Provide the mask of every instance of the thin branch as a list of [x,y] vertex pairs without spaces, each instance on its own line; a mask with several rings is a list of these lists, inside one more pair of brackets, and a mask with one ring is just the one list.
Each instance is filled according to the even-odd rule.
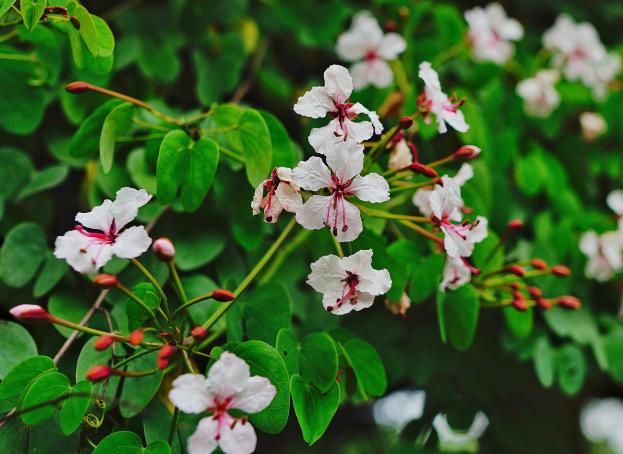
[[258,71],[262,64],[269,46],[269,41],[266,38],[259,43],[250,63],[248,75],[236,90],[231,99],[230,102],[235,103],[239,103],[245,96],[254,83]]

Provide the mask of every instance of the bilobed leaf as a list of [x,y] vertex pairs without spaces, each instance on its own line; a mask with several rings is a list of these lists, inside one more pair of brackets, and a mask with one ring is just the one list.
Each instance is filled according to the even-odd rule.
[[55,370],[54,362],[48,356],[35,356],[26,359],[15,366],[5,375],[0,385],[0,401],[18,397],[27,386],[36,378],[43,373],[49,370]]
[[20,0],[20,9],[24,25],[27,30],[32,30],[38,23],[44,12],[46,5],[46,0]]
[[99,57],[108,57],[113,55],[115,47],[115,41],[114,36],[110,28],[106,22],[101,18],[92,14],[91,13],[91,18],[94,24],[98,35],[99,43]]
[[387,387],[387,379],[384,366],[378,353],[371,344],[361,339],[356,338],[347,341],[342,344],[342,350],[347,361],[354,373],[357,380],[357,385],[360,392],[364,397],[369,395],[374,396],[383,396]]
[[310,382],[321,392],[327,392],[336,382],[338,367],[338,352],[334,341],[327,333],[314,333],[307,336],[302,340],[299,353],[299,367],[300,375]]
[[22,287],[28,283],[35,275],[41,263],[44,259],[47,248],[45,236],[43,231],[39,225],[29,222],[24,222],[13,227],[6,236],[0,252],[0,276],[5,284],[10,287]]
[[92,386],[89,381],[83,381],[76,383],[69,391],[69,396],[63,402],[59,414],[59,418],[61,429],[64,435],[68,435],[76,431],[79,427],[90,405]]
[[271,113],[264,111],[259,111],[265,121],[270,133],[272,148],[272,163],[271,167],[295,167],[300,160],[301,156],[300,151],[289,136],[287,130],[279,120]]
[[69,168],[65,165],[54,165],[36,173],[31,180],[19,193],[18,200],[23,199],[35,194],[57,186],[63,182],[69,173]]
[[222,234],[206,230],[200,232],[195,232],[187,234],[179,238],[176,242],[176,263],[181,270],[188,271],[199,268],[209,263],[217,257],[223,250],[226,244],[226,239]]
[[312,385],[305,382],[304,378],[299,375],[295,375],[291,378],[290,387],[294,409],[305,441],[310,445],[316,442],[323,435],[336,412],[339,405],[340,397],[339,386],[335,382],[326,393],[322,393]]
[[94,56],[98,56],[100,52],[99,34],[92,17],[85,7],[81,5],[79,5],[75,8],[74,15],[80,23],[80,28],[79,32],[82,39],[90,53]]
[[0,17],[2,16],[15,4],[16,0],[1,0],[0,3]]
[[[57,372],[51,372],[40,376],[31,384],[24,394],[23,398],[20,405],[20,410],[28,409],[59,398],[67,393],[70,389],[69,379],[64,374]],[[53,415],[56,409],[60,404],[58,401],[32,410],[21,414],[21,419],[25,424],[34,425],[42,422]]]
[[542,336],[535,344],[533,355],[533,361],[537,377],[542,385],[547,388],[551,386],[554,382],[555,364],[555,352],[550,345],[546,337]]
[[478,293],[472,285],[466,285],[456,290],[443,292],[438,291],[437,296],[437,306],[440,331],[441,337],[443,341],[449,340],[454,347],[460,350],[465,350],[469,348],[473,341],[475,335],[480,307],[478,297]]
[[272,145],[270,132],[267,125],[262,116],[257,110],[249,109],[244,112],[240,118],[239,127],[241,145],[242,147],[241,152],[245,162],[246,173],[249,183],[255,188],[270,172],[272,164]]
[[443,266],[444,258],[444,254],[432,254],[427,257],[421,258],[414,258],[412,265],[412,272],[409,290],[409,296],[413,303],[421,303],[434,294],[439,284],[440,274]]
[[167,204],[173,201],[181,184],[184,172],[186,156],[191,143],[190,137],[183,130],[175,130],[168,133],[164,138],[160,146],[157,163],[157,193],[160,204]]
[[290,327],[291,321],[291,303],[289,295],[284,286],[277,284],[268,284],[257,288],[242,297],[244,312],[243,318],[248,338],[262,340],[274,346],[278,331],[282,328],[286,328]]
[[292,330],[288,328],[283,328],[278,331],[276,342],[276,349],[282,357],[290,375],[298,374],[299,368],[299,363],[298,356],[299,358],[298,342]]
[[[101,351],[96,350],[94,344],[97,338],[92,336],[83,346],[76,363],[76,382],[80,382],[86,378],[86,373],[91,366],[98,365],[108,365],[112,357],[112,349],[108,349]],[[94,383],[92,391],[93,396],[104,400],[109,407],[113,405],[113,399],[117,392],[120,380],[119,376],[113,376],[108,379],[100,382]]]
[[520,338],[524,338],[529,335],[532,330],[533,324],[533,310],[529,309],[525,311],[519,311],[513,307],[506,307],[503,311],[505,321],[507,326],[514,336]]
[[111,171],[114,159],[115,148],[118,137],[128,132],[132,125],[132,117],[134,109],[133,105],[129,103],[125,103],[115,107],[108,113],[103,122],[100,138],[100,160],[105,174]]
[[587,367],[585,358],[583,352],[576,346],[572,344],[566,344],[556,353],[557,374],[558,382],[561,389],[566,395],[575,395],[581,388],[584,382]]
[[0,151],[0,199],[11,200],[26,183],[30,177],[33,167],[31,160],[26,154],[17,150],[10,148],[2,148]]
[[142,452],[143,444],[141,438],[133,432],[127,431],[118,431],[109,435],[99,443],[93,452],[93,454],[139,454]]
[[[53,315],[58,317],[78,324],[80,321],[88,311],[90,307],[86,301],[74,292],[64,291],[60,291],[52,294],[48,301],[48,311]],[[70,328],[64,327],[54,323],[54,328],[58,330],[63,336],[68,337],[75,331]]]
[[30,357],[37,355],[37,348],[33,339],[27,330],[22,326],[16,323],[2,320],[0,320],[0,380],[4,378],[13,367]]
[[100,141],[100,134],[105,120],[109,113],[116,107],[122,104],[122,101],[114,99],[106,102],[100,106],[90,115],[84,120],[72,138],[70,146],[70,154],[75,157],[90,157],[99,149]]
[[217,143],[208,138],[201,138],[190,148],[183,177],[181,191],[181,200],[185,210],[190,211],[194,211],[198,209],[206,196],[212,184],[217,169],[219,158],[219,151]]
[[[119,402],[119,406],[121,415],[126,418],[130,418],[142,412],[155,395],[159,388],[162,380],[162,371],[158,370],[155,374],[140,377],[124,378]],[[129,363],[127,370],[136,372],[155,369],[158,352],[156,351],[140,357]]]
[[42,268],[35,282],[33,290],[33,297],[38,298],[44,295],[54,288],[64,275],[69,268],[66,261],[56,258],[52,253],[48,253]]

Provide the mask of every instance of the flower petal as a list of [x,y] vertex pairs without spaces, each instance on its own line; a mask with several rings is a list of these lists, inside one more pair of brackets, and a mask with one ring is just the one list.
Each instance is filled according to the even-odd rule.
[[310,265],[311,271],[306,282],[316,291],[322,293],[340,293],[343,286],[342,281],[346,275],[341,258],[334,255],[327,255],[320,258]]
[[250,454],[254,452],[257,444],[257,437],[253,427],[248,421],[238,420],[232,429],[230,425],[223,425],[221,429],[220,439],[218,445],[225,454]]
[[390,199],[389,186],[384,177],[375,173],[371,173],[363,177],[359,176],[355,177],[348,191],[354,193],[356,197],[363,201],[378,203],[386,201]]
[[223,352],[218,360],[213,364],[208,373],[207,381],[208,389],[220,398],[225,398],[233,396],[244,389],[250,376],[250,370],[248,364],[234,354],[229,352]]
[[424,216],[432,216],[433,212],[430,202],[430,198],[432,191],[431,189],[421,188],[416,191],[412,199],[413,203]]
[[300,115],[313,118],[321,118],[326,116],[330,112],[334,111],[335,109],[333,102],[325,87],[314,87],[302,96],[298,98],[297,102],[294,106],[294,111]]
[[108,234],[114,219],[113,208],[113,202],[107,199],[100,205],[95,207],[89,212],[81,212],[76,215],[75,220],[87,228],[100,231]]
[[[332,210],[329,223],[333,227],[336,214],[337,216],[337,234],[336,239],[340,242],[347,242],[354,241],[359,236],[363,229],[363,226],[359,209],[353,204],[345,200],[343,202],[343,211],[341,207],[340,211]],[[344,226],[347,226],[346,230],[344,230]],[[344,217],[346,222],[344,224]]]
[[338,36],[336,47],[336,53],[341,60],[352,61],[363,59],[368,51],[376,49],[382,42],[383,36],[383,32],[377,21],[367,10],[356,14],[353,18],[352,24],[349,30]]
[[456,175],[452,179],[457,186],[462,186],[474,176],[473,166],[468,163],[463,163]]
[[208,390],[206,381],[206,377],[200,374],[184,374],[177,377],[172,384],[172,388],[169,393],[169,400],[184,413],[196,414],[204,412],[210,407],[214,405],[214,400],[212,395]]
[[313,191],[317,191],[323,188],[326,188],[332,185],[331,173],[329,169],[319,157],[312,157],[304,161],[300,162],[294,170],[292,175],[295,183],[300,187],[306,190]]
[[138,257],[148,249],[152,241],[147,232],[143,226],[134,226],[125,230],[118,236],[112,246],[112,249],[115,255],[121,258],[129,259]]
[[623,216],[623,190],[614,190],[609,193],[606,200],[607,204],[612,211],[619,216]]
[[405,51],[406,47],[406,42],[403,37],[396,33],[387,33],[383,38],[381,43],[377,51],[379,56],[386,60],[392,60],[396,58],[399,54]]
[[218,427],[218,421],[212,417],[205,417],[200,420],[195,431],[188,439],[187,446],[188,454],[208,454],[212,452],[217,448],[218,444],[216,439]]
[[332,145],[328,151],[326,160],[328,165],[341,182],[345,182],[356,176],[363,170],[364,156],[363,152],[364,146],[360,143],[350,142],[342,142]]
[[346,102],[350,96],[353,90],[353,85],[352,78],[345,67],[338,65],[332,65],[324,71],[324,76],[325,88],[327,93],[335,103],[341,104]]
[[[459,132],[463,133],[469,130],[469,126],[466,122],[463,113],[460,111],[455,111],[443,110],[442,117],[443,121],[447,122],[454,129]],[[441,125],[439,131],[441,134]]]
[[295,184],[290,184],[284,181],[281,181],[275,192],[275,195],[283,209],[289,212],[294,213],[303,205],[302,197],[300,193],[294,188]]
[[326,196],[321,196],[315,195],[310,197],[296,213],[296,221],[303,227],[309,230],[314,230],[322,228],[325,226],[325,221],[328,221],[327,214],[332,197]]
[[60,259],[65,259],[70,266],[76,271],[80,273],[93,273],[106,264],[112,257],[113,253],[111,245],[97,241],[82,234],[76,230],[72,230],[57,238],[55,242],[55,247],[54,256]]
[[264,185],[267,180],[260,183],[255,189],[251,205],[253,215],[259,214],[264,191]]
[[231,403],[231,407],[250,414],[259,412],[268,406],[272,401],[276,394],[276,388],[267,378],[259,376],[253,376],[248,380],[244,389],[235,396]]
[[442,280],[439,287],[442,292],[448,289],[454,290],[469,282],[471,279],[471,271],[465,264],[461,258],[452,258],[448,256],[446,259],[442,275]]
[[313,128],[310,132],[308,139],[309,144],[313,147],[317,154],[328,154],[328,152],[334,144],[344,141],[343,133],[340,126],[337,117],[329,122],[326,126],[318,128]]
[[[378,115],[375,111],[371,111],[359,103],[356,103],[348,109],[348,113],[355,114],[365,114],[370,118],[375,134],[381,134],[383,131],[383,126],[379,119]],[[367,140],[368,137],[357,141]]]
[[139,208],[145,205],[151,200],[152,196],[143,189],[138,190],[133,188],[125,187],[117,191],[115,200],[112,205],[112,211],[115,221],[115,226],[118,232],[119,231],[130,222],[134,220],[138,214]]

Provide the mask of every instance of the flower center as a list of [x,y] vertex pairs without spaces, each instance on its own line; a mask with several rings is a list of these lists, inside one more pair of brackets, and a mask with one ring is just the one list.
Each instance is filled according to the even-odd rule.
[[85,254],[92,245],[98,246],[98,249],[95,255],[91,259],[92,264],[95,265],[104,246],[113,244],[118,234],[115,221],[114,218],[107,233],[99,231],[93,231],[89,230],[80,224],[76,225],[74,229],[84,236],[91,239],[87,245],[80,249],[81,253]]
[[217,428],[215,436],[215,440],[219,441],[221,437],[222,427],[227,424],[229,424],[233,419],[232,425],[232,429],[236,422],[236,419],[232,417],[228,413],[233,397],[228,397],[224,399],[215,398],[215,406],[207,410],[213,412],[213,419],[217,421]]
[[273,169],[270,179],[266,180],[264,184],[264,188],[268,190],[268,193],[264,199],[262,205],[264,209],[265,219],[268,223],[272,221],[272,216],[271,212],[272,200],[275,194],[275,192],[280,183],[280,180],[277,173],[277,169]]
[[324,224],[332,230],[334,236],[337,236],[338,230],[338,221],[341,220],[341,231],[344,232],[348,231],[345,197],[353,195],[348,190],[352,183],[352,179],[342,182],[336,175],[332,175],[332,185],[329,189],[331,193],[331,199],[327,207]]
[[333,134],[337,137],[343,137],[343,140],[347,140],[349,133],[348,121],[353,119],[357,117],[357,114],[349,110],[353,107],[353,103],[349,103],[346,99],[343,103],[339,98],[337,100],[333,100],[335,110],[331,114],[333,117],[338,119],[338,124]]
[[344,284],[341,297],[336,299],[335,305],[327,307],[327,311],[331,312],[337,307],[339,307],[346,302],[350,302],[351,305],[356,305],[358,301],[357,288],[358,283],[359,284],[360,280],[359,276],[355,273],[346,270],[346,277],[340,281],[345,283]]
[[376,60],[378,57],[378,55],[376,51],[372,49],[366,52],[364,59],[369,62]]

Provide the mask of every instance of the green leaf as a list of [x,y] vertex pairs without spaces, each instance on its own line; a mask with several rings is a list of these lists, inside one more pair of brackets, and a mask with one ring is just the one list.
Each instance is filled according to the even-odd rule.
[[157,193],[157,180],[154,171],[148,162],[148,156],[146,150],[143,148],[138,148],[131,151],[128,156],[126,163],[126,167],[131,178],[136,187],[145,189],[148,193],[153,194]]
[[99,57],[109,57],[113,55],[115,47],[115,41],[114,36],[111,30],[106,21],[99,17],[91,14],[91,18],[93,21],[98,35],[99,43]]
[[[141,413],[155,395],[159,388],[162,380],[162,371],[158,370],[155,374],[139,377],[133,377],[124,379],[119,402],[120,412],[123,417],[130,418]],[[133,361],[128,365],[127,370],[136,372],[154,369],[156,366],[156,359],[159,352],[155,351],[138,358]]]
[[35,282],[33,290],[33,297],[38,298],[46,294],[53,289],[65,274],[69,268],[67,264],[64,260],[58,259],[51,253],[49,253]]
[[282,357],[290,375],[298,374],[299,368],[299,352],[297,339],[291,329],[283,328],[278,331],[276,342],[276,349]]
[[109,173],[112,167],[114,160],[115,146],[118,138],[129,131],[132,125],[132,119],[134,110],[134,106],[129,103],[124,103],[113,108],[106,116],[103,123],[101,132],[99,145],[100,151],[100,159],[104,173]]
[[190,148],[187,159],[185,171],[183,177],[181,191],[181,201],[186,211],[195,211],[200,207],[212,184],[216,173],[219,159],[219,151],[217,143],[208,138],[201,138]]
[[16,196],[18,192],[26,183],[29,179],[30,175],[33,170],[33,165],[29,158],[25,153],[9,148],[2,148],[0,151],[0,199],[9,200]]
[[[338,367],[338,352],[334,341],[327,333],[314,333],[305,337],[301,343],[299,355],[299,366],[300,374],[309,382],[310,382],[323,393],[327,392],[336,382]],[[381,374],[384,375],[384,369]]]
[[73,14],[78,20],[80,24],[79,34],[90,53],[94,56],[98,56],[100,52],[99,33],[92,17],[85,7],[81,5],[77,5]]
[[378,353],[372,345],[360,339],[355,338],[347,341],[341,344],[343,353],[348,363],[353,370],[356,378],[359,391],[365,397],[369,395],[374,396],[381,396],[385,393],[387,386],[387,379],[384,366]]
[[[96,350],[94,344],[98,338],[92,337],[83,346],[76,363],[76,383],[85,379],[87,370],[94,365],[104,365],[109,364],[112,357],[112,349],[107,349],[103,351]],[[117,376],[113,376],[108,379],[101,382],[98,382],[93,385],[92,395],[104,400],[109,407],[114,404],[113,400],[116,395],[121,378]]]
[[66,178],[69,172],[69,168],[65,165],[54,165],[36,173],[29,183],[21,190],[18,196],[18,200],[21,200],[30,196],[55,187],[62,183]]
[[471,285],[466,285],[456,290],[437,293],[437,306],[440,330],[441,337],[443,341],[449,340],[454,347],[460,350],[467,350],[473,342],[476,330],[480,308],[478,294],[475,288]]
[[290,405],[289,378],[288,371],[282,357],[273,347],[261,341],[251,340],[237,345],[230,351],[246,361],[250,365],[251,374],[266,377],[274,385],[277,391],[276,396],[268,407],[260,412],[249,416],[251,423],[262,431],[270,433],[278,433],[282,431],[288,420]]
[[241,146],[242,146],[241,153],[245,160],[246,173],[248,181],[254,188],[267,177],[272,168],[272,145],[270,132],[266,123],[261,114],[255,110],[249,109],[244,112],[240,118],[239,126]]
[[290,138],[286,129],[280,121],[271,113],[263,111],[259,111],[265,121],[270,133],[272,148],[272,163],[271,167],[288,167],[292,168],[297,165],[301,158],[301,152]]
[[11,9],[11,7],[15,4],[16,0],[1,0],[0,3],[0,16],[3,16],[7,11]]
[[516,338],[524,338],[529,335],[533,327],[533,311],[531,308],[525,311],[520,311],[510,306],[503,309],[504,318],[507,326]]
[[170,446],[164,441],[157,441],[144,448],[141,438],[133,432],[127,431],[118,431],[109,435],[100,442],[93,452],[93,454],[171,454]]
[[432,295],[438,287],[444,260],[444,254],[432,254],[427,257],[421,257],[415,258],[412,266],[413,270],[410,282],[409,292],[409,296],[414,304],[419,303],[424,301]]
[[3,379],[13,367],[30,357],[37,355],[37,346],[27,330],[19,324],[12,322],[0,320],[0,379]]
[[29,222],[24,222],[15,226],[8,232],[6,236],[0,252],[0,276],[3,282],[8,286],[17,288],[22,287],[28,283],[34,276],[45,257],[47,249],[45,236],[43,231],[39,225]]
[[59,414],[59,418],[61,429],[64,435],[68,435],[74,432],[79,428],[86,413],[90,405],[92,386],[89,381],[82,381],[77,383],[69,390],[70,394],[63,402]]
[[43,373],[50,370],[55,370],[54,362],[48,356],[34,356],[19,363],[8,372],[0,384],[0,401],[18,397],[27,386],[36,378]]
[[291,324],[291,301],[289,295],[284,286],[277,284],[269,284],[257,288],[243,297],[244,316],[244,322],[247,335],[250,338],[264,341],[271,345],[275,344],[278,331],[282,328],[288,328]]
[[113,109],[122,104],[122,101],[114,99],[108,101],[100,106],[82,122],[79,128],[73,136],[70,145],[70,154],[75,157],[90,157],[96,153],[99,149],[100,143],[100,134],[105,120],[108,115]]
[[217,257],[223,250],[226,244],[225,238],[220,234],[204,230],[201,232],[196,232],[187,234],[177,240],[175,244],[176,248],[176,264],[182,271],[190,271],[201,267],[209,263]]
[[[132,292],[140,299],[154,312],[159,307],[161,302],[159,294],[156,288],[151,283],[143,282],[133,287]],[[128,298],[126,304],[126,310],[128,321],[128,326],[129,330],[133,330],[142,327],[146,320],[150,319],[150,314],[140,305],[132,299]]]
[[572,344],[565,344],[558,352],[556,356],[558,382],[563,393],[570,395],[574,395],[578,393],[583,385],[586,373],[586,361],[583,353],[578,347]]
[[39,407],[42,404],[59,398],[68,392],[70,388],[69,380],[64,374],[56,372],[51,372],[39,376],[29,387],[26,391],[21,402],[19,409],[23,411],[32,407],[38,407],[38,408],[22,413],[21,418],[24,423],[30,425],[39,424],[54,414],[55,410],[59,405],[59,402],[53,403]]
[[[78,295],[74,292],[64,291],[60,291],[50,296],[48,303],[48,312],[59,318],[71,321],[78,324],[80,321],[89,310],[89,306],[80,295]],[[69,337],[74,331],[73,329],[54,324],[54,328],[65,337]]]
[[295,413],[302,431],[304,440],[310,445],[316,442],[323,435],[336,412],[339,405],[340,397],[339,387],[336,383],[324,394],[311,385],[306,383],[304,379],[299,375],[294,375],[291,380],[290,386]]
[[550,345],[546,337],[542,336],[535,344],[533,355],[533,359],[536,375],[542,385],[547,388],[553,385],[554,380],[555,352]]
[[47,0],[21,0],[20,2],[21,14],[25,28],[30,31],[37,25],[44,12],[46,6]]
[[185,161],[191,142],[190,138],[183,130],[173,130],[166,135],[161,143],[158,156],[157,165],[157,193],[160,204],[167,204],[173,201],[181,184],[183,178],[185,167]]

